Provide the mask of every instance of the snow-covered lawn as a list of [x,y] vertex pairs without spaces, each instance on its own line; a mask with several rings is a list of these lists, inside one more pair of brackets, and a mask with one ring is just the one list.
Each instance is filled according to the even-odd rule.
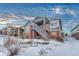
[[[45,45],[46,44],[34,44],[36,43],[32,44],[33,45],[26,48],[22,48],[18,54],[19,55],[29,56],[27,55],[31,56],[30,55],[34,56],[38,55],[38,56],[42,55],[51,56],[73,56],[71,55],[75,56],[79,56],[79,41],[74,39],[75,38],[68,38],[68,39],[63,42],[65,43],[61,43],[56,41],[51,41],[53,40],[47,41],[50,43]],[[36,42],[36,40],[33,41]],[[35,46],[34,47],[34,45],[35,45]]]
[[0,46],[0,56],[9,56],[10,54],[10,52],[6,49],[8,48],[3,47],[5,46]]
[[[29,39],[22,39],[24,40],[19,39],[18,42],[18,46],[16,46],[20,48],[16,55],[17,56],[44,56],[42,55],[47,56],[79,56],[79,41],[74,39],[74,38],[69,37],[63,40],[65,40],[63,43],[55,41],[56,40],[43,41],[45,40],[31,39],[33,40]],[[2,56],[7,55],[5,56],[10,55],[10,51],[8,51],[8,49],[4,46],[5,36],[1,36],[0,34],[0,55],[4,55]],[[11,48],[14,49],[14,47]]]

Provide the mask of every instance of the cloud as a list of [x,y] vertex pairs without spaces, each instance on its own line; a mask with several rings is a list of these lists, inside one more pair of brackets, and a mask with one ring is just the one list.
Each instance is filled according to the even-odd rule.
[[65,14],[64,9],[60,7],[56,7],[52,8],[52,11],[56,14],[62,15]]
[[71,9],[67,8],[69,9],[66,9],[66,12],[71,15],[74,16],[76,16],[78,12],[76,11],[78,10]]
[[59,6],[54,6],[56,7],[52,7],[51,9],[54,14],[63,15],[68,14],[75,17],[78,13],[78,11],[74,9],[66,8]]

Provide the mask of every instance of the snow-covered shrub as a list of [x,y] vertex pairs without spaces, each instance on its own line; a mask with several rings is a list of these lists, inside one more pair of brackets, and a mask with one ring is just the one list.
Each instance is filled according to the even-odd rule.
[[45,49],[41,49],[39,52],[39,55],[43,56],[41,55],[46,55],[48,53]]
[[7,47],[11,45],[16,44],[16,38],[8,36],[8,38],[7,36],[4,42],[4,45]]
[[61,42],[65,42],[64,41],[62,37],[56,37],[57,40]]
[[17,40],[17,39],[13,37],[10,37],[6,38],[6,39],[4,43],[4,46],[10,51],[10,55],[16,55],[18,53],[19,47],[16,40]]
[[8,47],[9,52],[10,50],[11,56],[16,55],[17,55],[18,51],[19,51],[19,47],[16,46],[18,45],[12,45]]

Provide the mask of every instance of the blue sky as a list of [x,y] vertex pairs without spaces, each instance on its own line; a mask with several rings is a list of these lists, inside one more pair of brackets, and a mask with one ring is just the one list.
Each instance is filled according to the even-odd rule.
[[27,4],[23,4],[19,3],[18,5],[18,3],[14,4],[16,3],[10,4],[12,3],[8,4],[2,4],[4,3],[0,4],[0,13],[12,13],[18,15],[34,16],[45,16],[49,17],[54,18],[56,17],[57,19],[57,17],[60,18],[61,18],[62,22],[63,31],[69,33],[70,33],[70,30],[75,26],[78,24],[79,24],[79,16],[78,18],[79,12],[79,4],[75,4],[71,3],[73,4],[67,4],[69,3],[66,4],[62,3],[64,4],[58,3],[59,4],[53,3],[48,4],[50,3],[41,3],[43,4],[39,3],[35,4],[34,3],[30,4],[25,3]]

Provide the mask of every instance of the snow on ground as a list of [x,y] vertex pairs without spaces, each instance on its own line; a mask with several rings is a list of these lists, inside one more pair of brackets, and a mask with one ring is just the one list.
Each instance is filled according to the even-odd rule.
[[[42,55],[47,56],[79,56],[79,41],[74,39],[75,38],[67,37],[63,39],[66,40],[62,43],[54,40],[44,41],[46,40],[34,39],[21,39],[17,40],[18,42],[18,46],[17,47],[21,48],[18,50],[20,51],[18,51],[16,56],[44,56]],[[0,55],[4,55],[2,56],[7,55],[5,56],[10,55],[10,50],[9,52],[5,46],[3,46],[3,45],[5,38],[5,36],[1,36],[0,34]],[[13,45],[12,48],[13,50]]]
[[[41,43],[35,44],[37,43],[32,43],[29,47],[25,48],[22,48],[18,54],[18,55],[22,56],[20,55],[29,56],[32,55],[30,56],[43,55],[47,55],[48,51],[51,52],[53,52],[50,50],[54,47],[52,46],[57,46],[58,44],[58,46],[62,45],[62,43],[53,41],[51,42],[52,41],[48,42],[50,44],[47,44],[47,41],[46,44],[39,44]],[[36,40],[33,41],[34,42]],[[37,42],[38,41],[36,41],[36,42]]]
[[5,36],[4,35],[0,35],[0,56],[6,56],[10,55],[10,52],[6,49],[8,48],[4,47]]
[[5,36],[4,35],[0,35],[0,45],[4,45]]
[[[66,38],[65,42],[63,43],[58,42],[50,40],[49,42],[50,43],[45,45],[41,44],[38,44],[38,45],[34,47],[35,46],[31,46],[26,48],[22,48],[18,54],[19,55],[29,56],[27,55],[32,56],[34,56],[39,55],[37,56],[41,55],[52,56],[79,56],[79,41],[74,39],[75,38],[68,38],[70,37]],[[33,43],[32,45],[34,45]]]
[[6,49],[8,48],[3,47],[5,46],[0,46],[0,56],[9,56],[10,54],[10,52]]

